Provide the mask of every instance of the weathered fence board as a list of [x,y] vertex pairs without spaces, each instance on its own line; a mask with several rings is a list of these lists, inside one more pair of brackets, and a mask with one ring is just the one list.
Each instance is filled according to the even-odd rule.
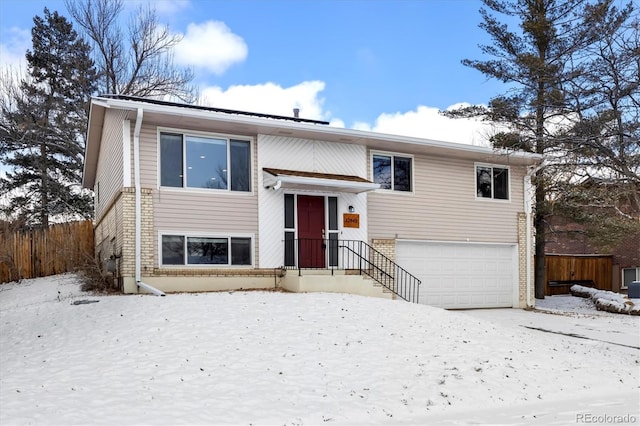
[[46,276],[74,271],[94,257],[93,225],[91,221],[56,224],[48,227],[23,231],[12,231],[8,229],[0,229],[0,283],[22,279]]

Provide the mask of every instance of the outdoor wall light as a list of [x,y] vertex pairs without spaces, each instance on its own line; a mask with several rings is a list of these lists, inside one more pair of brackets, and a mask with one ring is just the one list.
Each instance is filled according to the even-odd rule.
[[351,205],[348,206],[348,210],[351,214],[352,213],[355,211],[355,208]]

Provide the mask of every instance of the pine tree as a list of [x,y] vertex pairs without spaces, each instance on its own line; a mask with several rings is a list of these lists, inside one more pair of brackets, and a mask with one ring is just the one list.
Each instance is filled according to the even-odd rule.
[[[545,155],[545,162],[535,171],[534,182],[536,187],[534,220],[535,234],[535,298],[544,298],[545,272],[545,240],[549,224],[547,220],[551,212],[549,194],[553,192],[558,173],[572,173],[565,168],[555,167],[563,163],[562,158],[577,140],[571,138],[566,131],[566,119],[575,115],[584,94],[571,93],[573,82],[585,73],[588,60],[588,50],[599,39],[603,21],[611,12],[613,0],[483,0],[484,6],[481,10],[482,22],[480,26],[491,36],[492,45],[480,45],[481,51],[491,59],[475,60],[464,59],[462,63],[506,84],[509,90],[490,100],[487,107],[476,106],[452,112],[452,116],[483,116],[489,121],[500,124],[504,130],[493,136],[491,142],[497,148],[518,149]],[[502,15],[504,21],[517,23],[516,28],[499,20],[494,14]]]
[[26,53],[28,74],[13,93],[3,93],[4,98],[0,112],[0,160],[13,169],[0,182],[0,190],[9,196],[9,205],[1,207],[2,212],[9,218],[20,218],[30,225],[47,226],[51,217],[92,217],[91,196],[80,189],[89,100],[95,86],[95,69],[89,55],[89,46],[79,37],[66,18],[45,8],[43,17],[35,16],[32,31],[32,49]]
[[573,124],[567,129],[566,137],[571,143],[567,144],[561,165],[572,171],[557,178],[553,196],[554,211],[581,224],[591,243],[604,250],[611,248],[634,232],[640,234],[640,126],[640,14],[630,3],[620,9],[614,7],[598,11],[602,16],[597,28],[598,39],[572,62],[580,64],[580,71],[568,90],[575,98],[576,111],[568,120]]

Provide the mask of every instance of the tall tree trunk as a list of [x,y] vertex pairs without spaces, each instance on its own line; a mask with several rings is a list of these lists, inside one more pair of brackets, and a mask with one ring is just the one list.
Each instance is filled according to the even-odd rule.
[[43,227],[48,227],[48,187],[47,164],[47,152],[46,141],[42,140],[40,144],[41,163],[41,167],[40,171],[41,175],[41,181],[40,218],[40,222]]
[[[546,208],[546,193],[547,189],[543,169],[539,169],[536,173],[536,206],[534,223],[536,232],[535,237],[535,269],[534,280],[535,298],[544,300],[545,294],[545,246],[546,230],[545,226]],[[546,149],[545,136],[545,94],[546,86],[544,78],[544,73],[538,77],[536,103],[536,153],[540,154],[544,154]],[[539,55],[545,61],[546,49],[546,44],[539,44]]]
[[[536,187],[536,213],[534,217],[535,235],[535,268],[534,277],[535,299],[544,299],[545,295],[546,274],[545,267],[545,248],[546,228],[544,207],[546,190],[541,182]],[[539,177],[538,181],[543,181],[542,171],[538,171]]]

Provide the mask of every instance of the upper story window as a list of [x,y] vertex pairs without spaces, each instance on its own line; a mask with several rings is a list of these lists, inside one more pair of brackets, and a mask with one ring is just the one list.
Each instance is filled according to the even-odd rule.
[[482,198],[504,200],[509,200],[509,169],[505,167],[492,166],[486,165],[476,165],[476,190],[477,198]]
[[380,184],[381,189],[410,192],[412,191],[412,158],[410,157],[390,154],[374,153],[372,157],[372,166],[373,182]]
[[160,137],[160,175],[161,186],[170,187],[201,188],[216,189],[247,192],[251,190],[251,164],[250,141],[217,137],[161,132]]

